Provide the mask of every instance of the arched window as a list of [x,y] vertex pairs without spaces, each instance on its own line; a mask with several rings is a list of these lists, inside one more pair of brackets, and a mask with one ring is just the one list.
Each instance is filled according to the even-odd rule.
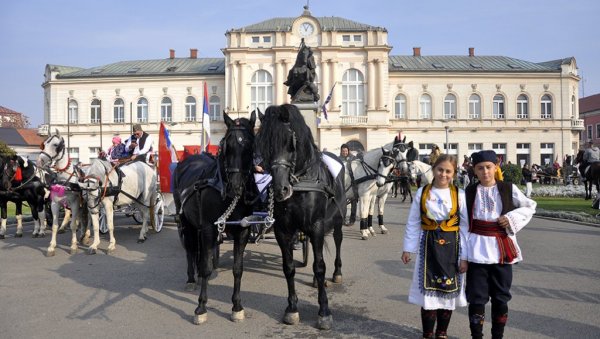
[[480,119],[481,117],[481,100],[480,96],[476,94],[472,94],[469,98],[469,119]]
[[528,98],[526,95],[522,94],[518,96],[517,101],[517,119],[528,119]]
[[541,97],[541,118],[544,119],[552,119],[552,99],[549,94],[548,96],[547,94]]
[[342,80],[342,115],[353,116],[365,116],[364,89],[364,76],[359,70],[353,69],[349,69],[344,74]]
[[189,96],[186,98],[185,109],[185,121],[196,121],[196,100],[193,96]]
[[113,118],[115,123],[123,123],[124,121],[124,101],[120,98],[119,98],[115,100],[113,107]]
[[405,95],[401,94],[398,94],[395,99],[394,102],[394,115],[396,119],[405,119],[406,117],[406,99]]
[[264,70],[257,70],[253,75],[251,79],[251,105],[250,109],[251,111],[258,108],[263,112],[265,111],[267,107],[271,105],[273,101],[273,84],[272,75],[268,72]]
[[571,101],[571,114],[572,118],[576,117],[576,100],[575,96],[572,96]]
[[221,119],[221,110],[220,99],[218,96],[214,95],[210,97],[209,102],[209,113],[212,121]]
[[432,113],[431,96],[427,94],[423,94],[420,98],[420,118],[423,119],[431,119],[432,115]]
[[456,119],[457,116],[456,111],[456,99],[455,95],[451,94],[447,94],[444,100],[444,119]]
[[138,100],[137,105],[137,122],[148,122],[148,100],[142,97]]
[[96,99],[93,99],[91,103],[91,113],[90,122],[93,123],[100,123],[101,117],[101,104],[100,100]]
[[73,100],[69,100],[68,109],[68,119],[69,123],[73,124],[77,124],[78,122],[78,105],[77,101]]
[[172,102],[170,98],[166,97],[164,97],[161,101],[161,121],[170,122],[172,121]]
[[505,101],[503,96],[499,94],[498,94],[494,96],[493,101],[493,118],[496,119],[504,119],[505,117]]

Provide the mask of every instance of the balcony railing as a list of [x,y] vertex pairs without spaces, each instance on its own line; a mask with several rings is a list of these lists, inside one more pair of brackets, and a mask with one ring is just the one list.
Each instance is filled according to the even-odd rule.
[[368,120],[368,116],[340,116],[343,125],[363,125],[367,124]]
[[48,124],[43,124],[38,127],[38,129],[37,134],[41,136],[47,136],[49,132],[49,128]]
[[571,119],[571,129],[574,130],[584,130],[584,120],[582,119]]

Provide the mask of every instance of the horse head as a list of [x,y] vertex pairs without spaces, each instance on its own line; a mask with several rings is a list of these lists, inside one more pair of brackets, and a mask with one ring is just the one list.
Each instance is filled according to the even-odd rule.
[[261,156],[266,167],[270,169],[272,177],[272,187],[276,201],[280,202],[289,199],[293,193],[293,185],[298,181],[298,177],[308,175],[315,163],[319,158],[313,137],[300,112],[296,106],[288,104],[273,106],[268,107],[263,118],[262,125],[257,137],[256,147],[258,152]]
[[40,167],[45,167],[51,164],[51,163],[64,157],[66,151],[64,138],[62,137],[57,129],[55,134],[48,137],[40,146],[41,150],[40,154],[37,161],[37,165]]
[[393,146],[392,150],[396,161],[396,168],[402,173],[407,173],[409,170],[408,163],[418,158],[418,152],[413,145],[413,141],[406,143],[406,135],[402,140],[396,136],[394,139]]
[[231,119],[228,114],[224,113],[224,121],[227,127],[225,135],[221,142],[221,151],[219,159],[222,161],[222,167],[225,173],[226,179],[226,190],[230,195],[237,196],[241,196],[244,192],[246,188],[246,183],[251,176],[253,160],[254,134],[254,128],[257,114],[253,111],[250,119],[245,118]]
[[381,187],[385,185],[389,175],[396,166],[397,162],[396,161],[396,156],[397,150],[389,150],[382,148],[382,156],[381,156],[378,164],[376,182],[377,187]]
[[583,162],[583,156],[585,152],[585,150],[579,150],[579,151],[576,156],[575,160],[575,164],[579,164]]

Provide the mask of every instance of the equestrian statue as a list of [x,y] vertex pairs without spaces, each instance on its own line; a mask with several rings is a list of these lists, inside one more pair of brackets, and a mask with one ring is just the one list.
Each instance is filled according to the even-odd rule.
[[316,63],[311,48],[304,43],[304,39],[302,39],[295,63],[291,70],[288,73],[287,80],[283,83],[289,87],[287,94],[290,94],[292,103],[310,103],[319,101],[320,97],[318,93],[318,89],[314,82],[316,75]]

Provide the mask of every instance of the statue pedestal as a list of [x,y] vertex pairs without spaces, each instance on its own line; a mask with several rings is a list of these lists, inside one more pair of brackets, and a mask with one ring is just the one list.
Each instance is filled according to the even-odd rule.
[[298,108],[302,115],[307,125],[310,129],[314,140],[316,144],[320,147],[320,143],[317,125],[317,121],[316,114],[318,110],[319,105],[314,102],[308,102],[304,103],[291,103]]

